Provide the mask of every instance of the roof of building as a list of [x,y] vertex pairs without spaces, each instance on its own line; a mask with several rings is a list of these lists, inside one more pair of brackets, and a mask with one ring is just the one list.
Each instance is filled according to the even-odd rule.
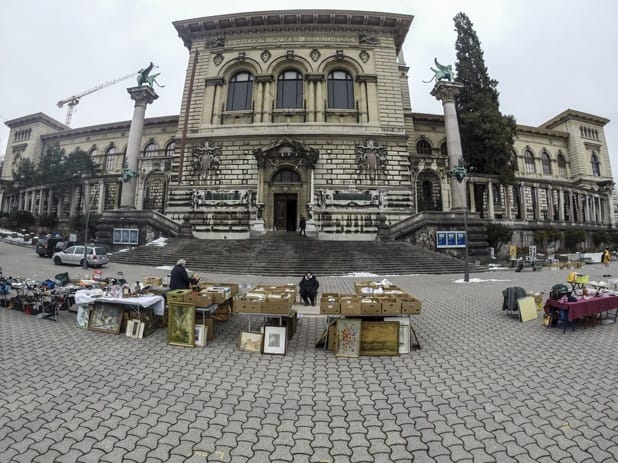
[[23,116],[5,122],[5,125],[12,129],[25,125],[33,123],[41,122],[46,124],[56,129],[62,131],[70,128],[66,125],[41,112],[37,112],[39,113],[35,113]]
[[552,129],[558,125],[570,119],[577,119],[582,121],[602,125],[600,126],[605,126],[610,120],[606,118],[583,112],[571,109],[567,109],[539,126],[539,128]]
[[328,26],[326,25],[356,27],[360,29],[375,28],[386,28],[394,30],[395,48],[399,52],[407,34],[413,19],[412,15],[363,11],[337,10],[278,10],[272,11],[247,12],[212,16],[176,21],[173,24],[186,47],[190,48],[194,39],[228,31],[248,31],[271,30],[276,27],[281,28],[299,26]]

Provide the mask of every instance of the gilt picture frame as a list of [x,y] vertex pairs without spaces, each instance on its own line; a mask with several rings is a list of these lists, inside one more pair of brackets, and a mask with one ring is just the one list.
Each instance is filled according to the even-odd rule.
[[94,305],[88,319],[88,330],[113,334],[118,334],[120,333],[124,312],[124,307],[119,304],[101,302],[97,301]]
[[188,347],[194,347],[195,339],[195,305],[182,303],[168,303],[168,344],[172,345]]

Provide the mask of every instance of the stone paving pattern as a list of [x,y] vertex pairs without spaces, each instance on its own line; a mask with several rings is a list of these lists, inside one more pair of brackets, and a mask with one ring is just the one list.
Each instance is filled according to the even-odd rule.
[[[565,281],[568,270],[516,273],[509,271],[472,275],[485,281],[467,284],[455,283],[462,275],[428,275],[394,276],[389,279],[422,300],[422,314],[412,320],[423,349],[396,357],[340,358],[313,345],[325,322],[323,318],[305,314],[300,321],[298,334],[289,342],[287,356],[264,355],[241,352],[236,348],[240,330],[247,326],[247,318],[238,316],[216,325],[216,339],[203,349],[168,346],[164,329],[142,340],[94,332],[75,327],[75,314],[63,311],[57,323],[0,308],[0,462],[531,462],[618,462],[618,324],[577,327],[574,332],[543,328],[540,318],[524,324],[502,312],[502,290],[513,285],[548,293],[552,284]],[[296,282],[296,278],[207,275],[208,279],[252,284]],[[321,291],[352,292],[353,281],[369,278],[321,277]],[[586,268],[592,279],[599,279],[604,270],[599,265]]]

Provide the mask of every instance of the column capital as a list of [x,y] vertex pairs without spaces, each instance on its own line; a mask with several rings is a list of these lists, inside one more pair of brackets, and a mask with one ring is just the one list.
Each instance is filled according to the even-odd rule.
[[145,85],[141,86],[127,88],[127,90],[130,95],[132,100],[134,100],[136,105],[146,105],[151,103],[158,98],[158,96],[154,89],[149,86]]
[[438,100],[444,103],[449,102],[454,102],[455,98],[458,94],[461,88],[463,88],[463,84],[456,82],[442,81],[438,81],[435,85],[430,94]]

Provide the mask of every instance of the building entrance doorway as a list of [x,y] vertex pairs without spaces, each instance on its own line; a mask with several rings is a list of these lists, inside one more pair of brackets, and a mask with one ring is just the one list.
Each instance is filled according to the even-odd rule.
[[274,193],[274,216],[273,218],[274,230],[285,231],[296,231],[297,211],[297,193]]

